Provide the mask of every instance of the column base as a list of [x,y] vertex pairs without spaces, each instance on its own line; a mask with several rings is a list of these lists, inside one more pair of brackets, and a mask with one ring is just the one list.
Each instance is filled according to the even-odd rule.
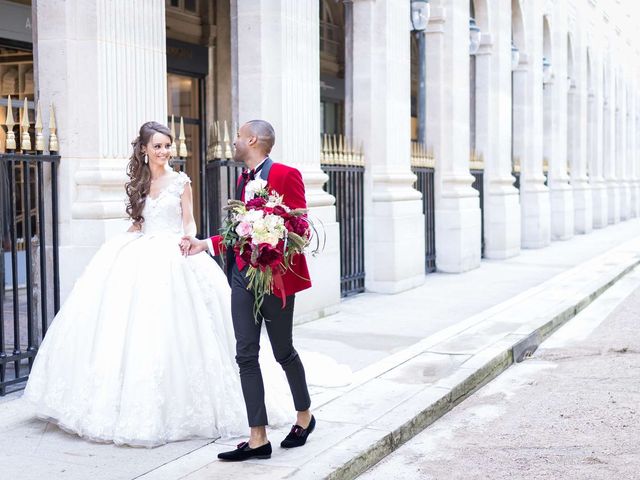
[[551,241],[551,223],[549,191],[545,185],[541,182],[524,183],[521,187],[522,237],[522,248],[542,248],[548,246]]
[[520,253],[521,235],[521,229],[519,197],[519,192],[511,183],[507,184],[501,181],[489,182],[488,189],[484,199],[485,216],[484,220],[485,258],[494,259],[504,259],[516,256]]
[[593,228],[602,228],[608,225],[608,200],[606,186],[603,180],[600,179],[592,181],[591,186],[593,213]]
[[[302,173],[305,184],[307,203],[309,210],[309,218],[314,222],[318,232],[320,245],[324,244],[324,249],[317,256],[307,255],[307,259],[312,285],[310,289],[300,292],[296,297],[296,304],[294,322],[300,324],[330,315],[339,311],[341,298],[340,285],[340,228],[336,219],[335,198],[321,188],[329,177],[319,169],[307,167],[302,169]],[[312,248],[317,245],[312,239]]]
[[[445,197],[441,198],[435,211],[436,237],[436,267],[438,271],[450,273],[459,273],[474,269],[480,266],[481,256],[481,215],[478,198],[477,194],[457,198]],[[474,188],[471,192],[477,192]]]
[[397,293],[423,284],[425,275],[425,218],[422,212],[421,193],[406,185],[413,181],[414,175],[401,173],[393,176],[386,175],[374,176],[374,184],[369,211],[365,211],[365,237],[366,241],[365,258],[365,288],[369,291],[381,293]]
[[629,187],[626,180],[622,180],[619,182],[620,202],[620,220],[626,220],[630,218],[630,192]]
[[617,182],[613,181],[607,181],[608,214],[608,224],[614,224],[620,222],[621,215],[620,212],[620,191]]
[[551,180],[549,188],[549,193],[551,224],[551,236],[552,240],[566,240],[573,237],[575,228],[574,207],[574,200],[572,192],[572,187],[567,182],[559,181],[555,182]]
[[628,180],[629,198],[629,218],[635,218],[639,216],[638,193],[638,186],[636,180]]
[[573,187],[573,191],[575,214],[575,233],[580,234],[590,233],[593,229],[593,213],[592,194],[591,189],[586,180],[582,180],[575,183]]

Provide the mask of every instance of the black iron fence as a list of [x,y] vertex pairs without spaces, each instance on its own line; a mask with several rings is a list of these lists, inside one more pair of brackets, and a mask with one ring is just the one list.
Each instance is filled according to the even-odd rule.
[[217,158],[210,161],[206,164],[205,171],[205,176],[208,208],[207,225],[205,232],[206,237],[212,236],[218,234],[221,227],[224,216],[223,207],[227,206],[227,200],[235,197],[237,182],[243,168],[243,163],[229,159],[221,159]]
[[417,176],[416,185],[416,189],[422,193],[423,213],[425,216],[425,273],[435,272],[436,268],[435,231],[435,164],[433,154],[426,149],[423,145],[413,142],[412,147],[411,170]]
[[484,258],[485,245],[484,228],[484,162],[482,156],[472,151],[470,161],[470,172],[474,179],[472,187],[479,191],[479,204],[481,212],[481,254]]
[[47,330],[49,323],[60,307],[59,286],[57,184],[57,168],[60,160],[60,156],[24,152],[0,154],[0,202],[2,215],[0,259],[2,282],[0,317],[0,396],[20,387],[27,378],[38,348]]
[[336,219],[340,226],[340,279],[341,293],[343,297],[363,292],[365,288],[364,231],[364,158],[361,151],[352,148],[343,136],[329,136],[325,135],[324,140],[321,161],[322,170],[330,177],[324,187],[327,192],[336,198]]

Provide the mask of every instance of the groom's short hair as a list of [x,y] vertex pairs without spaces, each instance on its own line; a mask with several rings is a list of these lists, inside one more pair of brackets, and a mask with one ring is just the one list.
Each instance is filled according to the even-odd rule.
[[253,136],[257,137],[259,144],[263,146],[265,153],[269,154],[275,142],[275,132],[273,127],[268,121],[256,119],[257,120],[251,120],[246,123]]

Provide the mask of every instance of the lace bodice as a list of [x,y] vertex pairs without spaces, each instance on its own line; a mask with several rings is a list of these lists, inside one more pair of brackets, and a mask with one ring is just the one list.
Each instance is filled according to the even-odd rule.
[[183,172],[174,173],[174,178],[170,180],[169,184],[160,192],[156,198],[147,197],[143,211],[144,222],[142,224],[142,230],[144,234],[167,233],[182,234],[183,230],[181,200],[181,196],[184,190],[186,184],[191,182],[188,176]]

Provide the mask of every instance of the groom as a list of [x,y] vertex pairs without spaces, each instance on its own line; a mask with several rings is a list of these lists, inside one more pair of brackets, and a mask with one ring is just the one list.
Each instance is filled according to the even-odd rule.
[[[250,429],[250,439],[231,451],[221,453],[217,456],[222,460],[240,461],[252,458],[270,458],[272,449],[266,434],[267,416],[264,399],[264,386],[258,359],[261,325],[264,317],[269,339],[276,359],[285,371],[297,412],[297,419],[289,434],[280,444],[284,449],[302,446],[315,428],[315,420],[310,411],[310,400],[303,365],[292,343],[293,314],[295,293],[311,286],[305,258],[302,254],[295,256],[289,269],[282,275],[284,291],[275,287],[272,295],[265,296],[257,325],[253,314],[254,296],[252,291],[247,289],[248,283],[246,276],[248,265],[230,249],[225,249],[221,242],[222,238],[218,235],[205,240],[188,237],[182,239],[189,242],[189,254],[193,255],[208,249],[214,255],[225,254],[227,274],[232,290],[232,316],[236,342],[236,360],[239,366],[241,383]],[[236,199],[245,201],[244,192],[246,184],[257,177],[267,181],[269,190],[274,190],[284,198],[284,204],[293,209],[306,207],[304,186],[300,172],[296,169],[273,161],[269,154],[275,142],[274,128],[265,120],[252,120],[243,125],[236,134],[234,159],[243,162],[246,167],[236,186]],[[283,297],[287,301],[283,308]]]

